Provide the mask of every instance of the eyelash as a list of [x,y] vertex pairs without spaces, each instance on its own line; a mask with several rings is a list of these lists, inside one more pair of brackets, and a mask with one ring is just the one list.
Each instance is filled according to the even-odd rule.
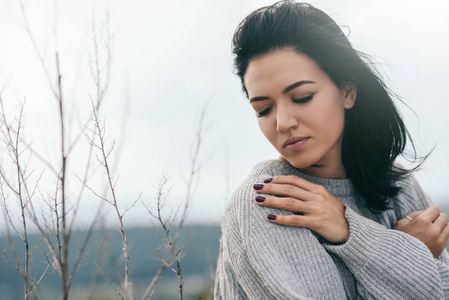
[[[312,99],[314,95],[312,95],[299,99],[293,99],[291,100],[295,103],[305,103],[311,100],[313,100]],[[264,110],[257,114],[258,119],[259,118],[264,116],[269,113],[269,112],[271,108],[272,107],[268,107],[268,108]]]

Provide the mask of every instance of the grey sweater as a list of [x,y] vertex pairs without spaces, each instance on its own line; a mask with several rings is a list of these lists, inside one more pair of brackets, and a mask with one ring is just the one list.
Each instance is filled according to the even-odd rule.
[[[413,177],[397,182],[403,189],[392,202],[392,209],[376,215],[360,204],[362,200],[349,179],[328,179],[311,176],[303,173],[290,165],[278,160],[269,160],[257,164],[249,175],[234,192],[228,204],[222,224],[222,235],[215,282],[215,299],[417,299],[449,299],[449,258],[446,251],[436,260],[424,244],[410,235],[392,229],[395,222],[405,217],[408,213],[428,207],[432,204]],[[264,179],[281,175],[296,175],[314,183],[322,185],[331,193],[340,199],[346,207],[345,216],[348,222],[350,231],[349,239],[343,245],[335,245],[328,243],[314,232],[306,228],[277,225],[266,220],[268,213],[291,214],[291,212],[274,208],[258,206],[255,202],[256,194],[253,189],[253,183],[263,183]]]

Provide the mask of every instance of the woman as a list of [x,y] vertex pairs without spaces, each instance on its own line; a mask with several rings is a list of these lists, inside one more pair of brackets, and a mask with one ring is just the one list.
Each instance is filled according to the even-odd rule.
[[236,31],[233,41],[236,71],[257,118],[261,131],[281,155],[279,159],[260,162],[233,194],[223,219],[221,244],[215,284],[215,299],[449,299],[449,258],[445,248],[449,240],[448,217],[432,204],[409,171],[394,163],[397,156],[403,152],[409,134],[394,105],[389,91],[362,53],[355,51],[341,30],[329,16],[308,4],[284,1],[257,10],[244,19]]

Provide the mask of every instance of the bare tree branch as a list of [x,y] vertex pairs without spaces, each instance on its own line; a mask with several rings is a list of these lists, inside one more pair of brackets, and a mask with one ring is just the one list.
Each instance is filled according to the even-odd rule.
[[[155,227],[156,230],[164,243],[157,249],[157,259],[161,264],[155,276],[148,286],[144,294],[141,299],[149,299],[154,291],[159,278],[165,269],[170,269],[177,275],[179,284],[178,286],[179,294],[179,298],[183,300],[183,293],[184,285],[181,261],[184,256],[184,250],[189,240],[188,235],[182,244],[180,238],[188,213],[190,202],[198,182],[200,170],[203,166],[199,161],[200,151],[203,141],[205,133],[204,124],[206,105],[202,109],[197,126],[193,152],[191,159],[190,171],[187,182],[187,191],[182,203],[182,210],[179,205],[176,210],[171,212],[167,217],[163,217],[163,211],[168,197],[167,186],[168,178],[166,174],[163,174],[157,188],[156,203],[155,212],[148,203],[142,202],[147,211],[159,224],[162,230],[160,231]],[[167,257],[160,252],[165,249],[169,249],[169,253]],[[171,228],[176,220],[178,222],[175,228]],[[178,220],[178,212],[182,211],[180,218]]]
[[[19,201],[21,217],[21,231],[15,226],[8,209],[2,183],[0,183],[3,202],[4,213],[8,224],[6,223],[8,244],[15,259],[15,266],[9,259],[5,249],[2,253],[4,257],[21,275],[24,280],[24,299],[28,299],[31,295],[30,291],[34,289],[34,284],[31,280],[30,259],[30,247],[28,235],[28,228],[26,214],[27,200],[26,196],[23,192],[23,187],[26,183],[27,179],[22,176],[22,168],[20,162],[20,156],[24,153],[19,147],[21,136],[22,122],[25,100],[21,105],[19,115],[16,121],[17,124],[15,128],[8,124],[2,98],[0,93],[0,105],[2,120],[1,130],[5,140],[6,146],[9,150],[16,169],[16,188],[14,188],[5,174],[4,168],[0,168],[0,172],[2,180],[16,196]],[[24,266],[22,266],[21,260],[15,248],[9,228],[10,227],[18,234],[24,244]]]

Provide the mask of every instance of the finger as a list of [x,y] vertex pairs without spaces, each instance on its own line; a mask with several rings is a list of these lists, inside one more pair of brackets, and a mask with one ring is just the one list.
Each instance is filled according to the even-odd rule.
[[433,250],[431,250],[432,253],[435,258],[436,258],[441,255],[441,254],[447,246],[449,241],[449,224],[446,223],[445,227],[444,228],[438,237],[434,244]]
[[258,196],[255,201],[261,206],[278,208],[294,212],[311,213],[312,207],[308,204],[307,204],[302,201],[294,198],[288,197],[283,198],[277,197],[265,197]]
[[434,222],[433,223],[438,226],[438,229],[439,227],[441,232],[446,226],[448,222],[448,216],[446,214],[442,213],[434,220]]
[[443,240],[445,245],[447,246],[447,245],[449,241],[449,224],[446,224],[446,225],[443,229],[440,236]]
[[313,194],[303,189],[293,185],[287,184],[273,184],[256,184],[253,186],[257,193],[261,193],[281,196],[290,197],[305,201],[313,198]]
[[425,211],[424,209],[419,211],[414,211],[410,213],[405,217],[396,222],[393,228],[397,230],[399,230],[411,222],[424,212]]
[[414,211],[408,214],[409,217],[413,219],[417,218],[418,216],[422,214],[425,210],[423,209],[424,210]]
[[428,221],[432,222],[440,215],[440,211],[438,207],[436,206],[431,206],[420,215],[416,218],[424,219]]
[[393,229],[400,230],[402,230],[402,228],[411,222],[410,220],[405,217],[405,218],[402,219],[398,221],[394,224]]
[[288,176],[278,176],[271,178],[265,180],[264,182],[269,183],[285,184],[289,184],[303,189],[308,191],[312,191],[315,188],[316,184],[314,184],[300,177],[292,175]]
[[282,225],[292,226],[303,227],[308,227],[308,218],[307,216],[295,215],[278,215],[270,214],[269,216],[268,214],[268,219],[270,222]]
[[396,227],[398,225],[402,225],[400,224],[405,223],[405,221],[411,222],[409,221],[411,220],[408,220],[405,218],[398,220],[395,224],[394,226]]

